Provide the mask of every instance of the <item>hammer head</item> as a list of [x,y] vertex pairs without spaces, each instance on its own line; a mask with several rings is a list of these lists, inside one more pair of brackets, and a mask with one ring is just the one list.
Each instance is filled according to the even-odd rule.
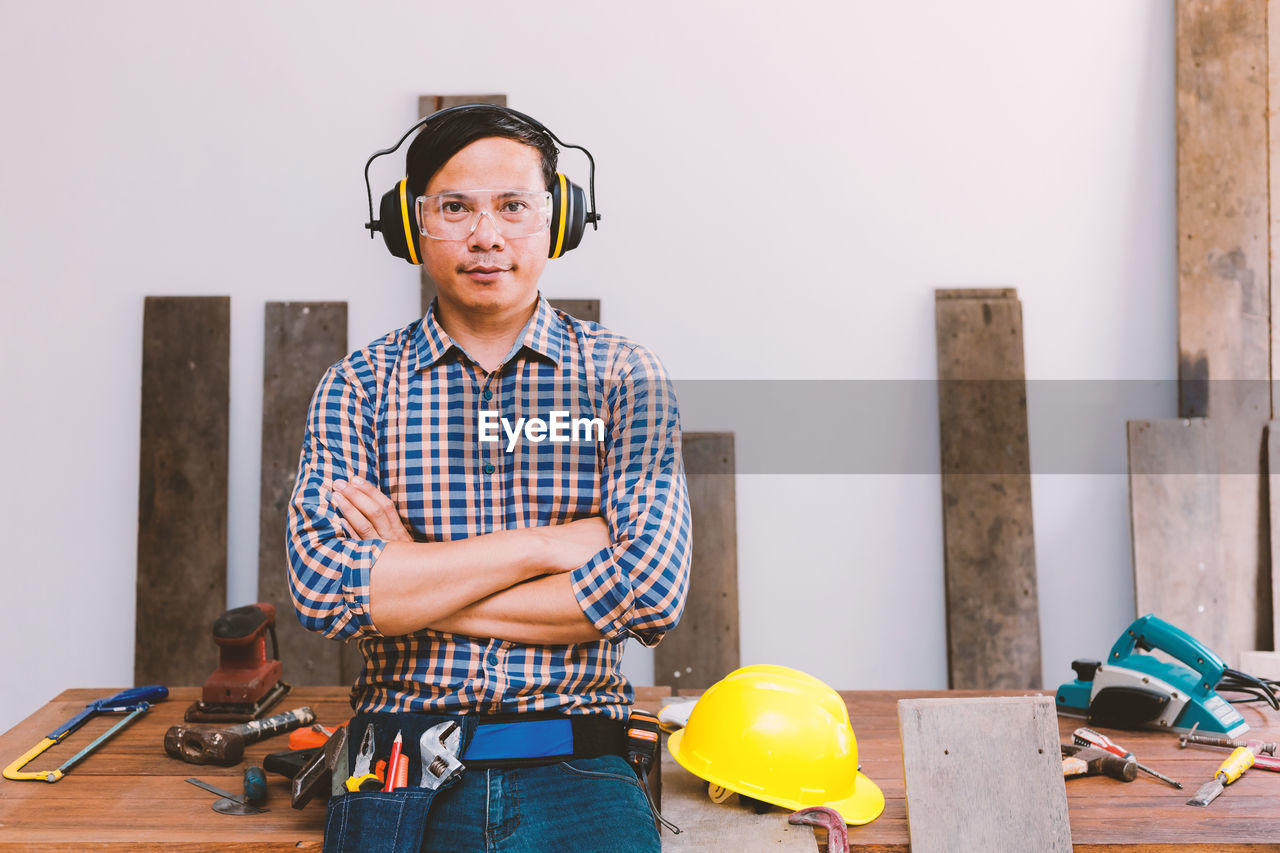
[[169,728],[164,737],[164,746],[166,754],[191,764],[212,764],[222,766],[229,766],[239,763],[243,757],[245,745],[244,736],[235,732],[211,726],[201,725],[179,724]]

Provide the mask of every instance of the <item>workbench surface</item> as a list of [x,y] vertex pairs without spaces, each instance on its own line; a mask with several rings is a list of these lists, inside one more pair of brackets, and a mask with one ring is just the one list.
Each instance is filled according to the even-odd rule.
[[[290,808],[287,779],[268,773],[269,814],[235,817],[212,812],[214,796],[182,780],[191,775],[239,794],[244,763],[230,768],[190,765],[168,757],[162,749],[163,734],[199,694],[199,688],[173,688],[170,696],[75,767],[59,783],[0,781],[0,850],[166,849],[235,851],[320,849],[324,808],[318,800],[301,811]],[[1226,753],[1206,748],[1179,749],[1176,737],[1166,733],[1107,732],[1136,753],[1140,761],[1185,783],[1181,792],[1142,773],[1130,784],[1100,777],[1071,780],[1066,784],[1075,851],[1122,849],[1130,853],[1157,851],[1280,851],[1280,774],[1251,770],[1206,809],[1190,807],[1184,802],[1214,771]],[[844,691],[857,737],[863,770],[886,793],[885,813],[869,825],[850,828],[851,848],[861,851],[907,851],[909,844],[896,700],[904,698],[1025,694],[1007,691]],[[112,695],[121,688],[67,690],[0,737],[0,765],[14,760],[94,699]],[[299,687],[279,703],[276,712],[310,704],[321,723],[336,724],[351,716],[345,687]],[[53,769],[118,719],[117,715],[101,715],[33,761],[27,769]],[[1246,737],[1280,741],[1280,715],[1257,705],[1240,706],[1252,730]],[[248,746],[245,757],[258,765],[267,753],[288,748],[284,735]],[[665,688],[637,688],[639,704],[654,710],[669,691]],[[1082,721],[1059,718],[1064,743]]]

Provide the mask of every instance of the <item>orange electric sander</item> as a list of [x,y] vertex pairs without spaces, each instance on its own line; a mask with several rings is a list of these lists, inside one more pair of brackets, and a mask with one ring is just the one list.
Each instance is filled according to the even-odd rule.
[[[246,722],[258,718],[289,692],[291,686],[281,680],[282,670],[275,631],[275,608],[271,603],[261,602],[227,610],[213,624],[213,638],[219,649],[219,666],[204,684],[202,699],[192,704],[184,714],[187,722]],[[271,636],[273,658],[266,656],[266,634]]]

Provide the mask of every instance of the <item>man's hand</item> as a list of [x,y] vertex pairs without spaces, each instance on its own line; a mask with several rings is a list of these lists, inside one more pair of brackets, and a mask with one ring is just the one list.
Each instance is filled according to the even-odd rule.
[[349,482],[338,480],[333,483],[332,502],[360,539],[382,539],[389,542],[394,541],[413,542],[412,537],[406,529],[393,502],[384,494],[370,483],[359,477],[352,477]]
[[585,563],[601,550],[612,546],[607,522],[603,517],[593,516],[564,524],[534,527],[515,532],[527,533],[538,537],[542,546],[543,560],[550,573],[567,572],[577,568]]

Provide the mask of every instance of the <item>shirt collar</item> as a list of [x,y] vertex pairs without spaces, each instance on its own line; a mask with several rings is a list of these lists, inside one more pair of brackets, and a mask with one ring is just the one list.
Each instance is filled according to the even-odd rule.
[[[563,320],[540,293],[535,311],[517,338],[511,350],[504,361],[509,361],[525,348],[548,359],[554,364],[559,365],[565,345],[566,328]],[[440,325],[435,315],[437,302],[433,299],[428,311],[413,334],[414,362],[411,366],[414,371],[428,368],[440,361],[452,350],[464,351]]]

